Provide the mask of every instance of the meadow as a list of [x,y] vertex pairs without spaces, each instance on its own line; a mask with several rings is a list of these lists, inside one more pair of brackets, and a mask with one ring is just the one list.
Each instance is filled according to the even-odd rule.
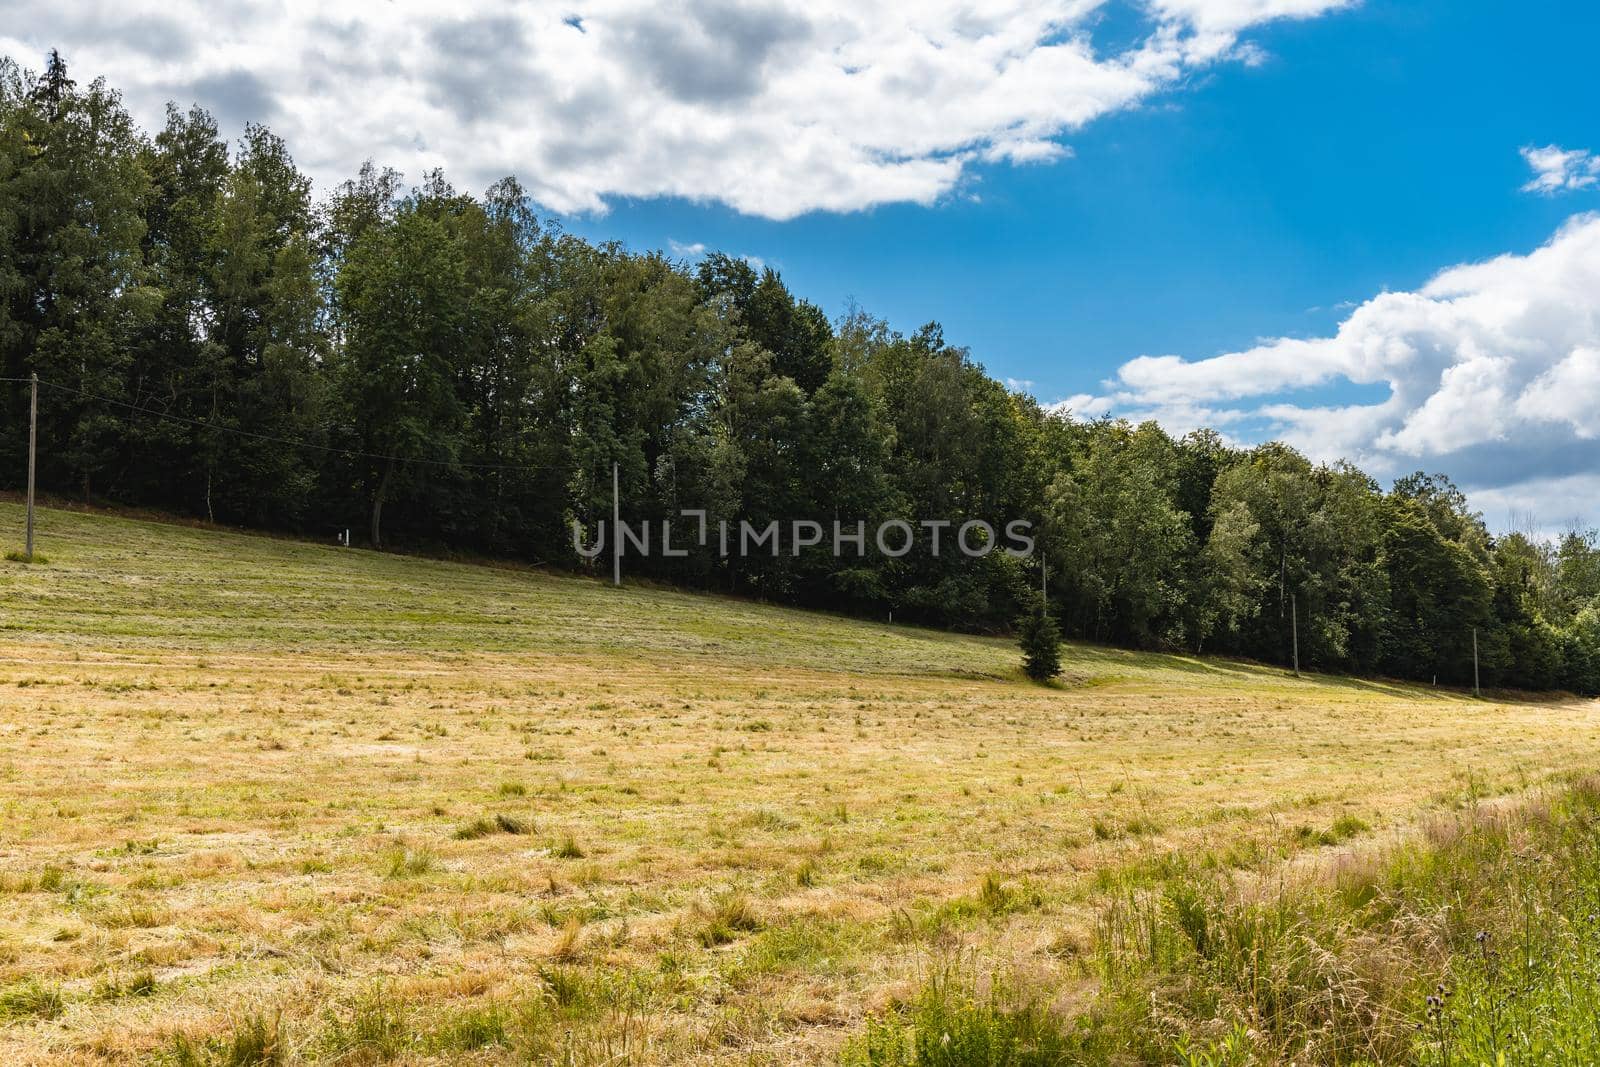
[[[0,1063],[807,1063],[1288,1062],[1438,1060],[1476,1031],[1442,1007],[1445,989],[1507,1013],[1477,920],[1522,924],[1531,960],[1535,928],[1561,938],[1593,891],[1593,771],[1600,738],[1595,704],[1312,676],[1243,663],[1068,645],[1058,685],[1028,684],[1012,643],[521,569],[435,561],[73,511],[40,512],[40,565],[0,562]],[[1593,960],[1584,956],[1562,980],[1573,1004],[1593,1006]],[[1294,944],[1307,973],[1271,971],[1273,937]],[[0,502],[0,528],[20,542],[21,508]]]

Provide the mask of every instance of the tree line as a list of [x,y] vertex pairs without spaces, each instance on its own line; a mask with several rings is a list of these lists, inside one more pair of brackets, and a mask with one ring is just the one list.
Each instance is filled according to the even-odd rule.
[[[1417,473],[1384,490],[1350,464],[1319,465],[1281,443],[1236,449],[1208,430],[1175,439],[1153,423],[1075,419],[1004,388],[934,323],[905,335],[855,306],[834,318],[788,289],[779,273],[718,252],[690,262],[576,238],[537,214],[514,177],[469,196],[432,171],[414,186],[372,163],[319,201],[281,138],[255,123],[230,147],[207,111],[169,107],[163,129],[141,132],[103,79],[80,87],[54,52],[40,74],[0,60],[0,378],[41,377],[39,484],[57,492],[328,538],[353,527],[369,545],[472,552],[578,569],[571,524],[592,530],[609,514],[614,464],[631,519],[658,521],[697,508],[714,518],[746,522],[1030,519],[1049,572],[1049,613],[1066,635],[1134,647],[1222,653],[1287,663],[1296,614],[1302,663],[1312,668],[1469,685],[1475,634],[1484,684],[1600,693],[1600,546],[1594,532],[1574,531],[1555,542],[1516,533],[1494,537],[1447,478]],[[1001,630],[1028,608],[1040,585],[1038,560],[918,550],[899,558],[815,549],[730,559],[690,542],[687,556],[637,559],[629,570],[666,582],[971,630]],[[0,486],[18,487],[25,467],[27,387],[0,384]]]

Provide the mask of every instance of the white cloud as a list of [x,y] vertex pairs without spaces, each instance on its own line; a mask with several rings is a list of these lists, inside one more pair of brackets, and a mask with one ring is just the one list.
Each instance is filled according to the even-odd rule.
[[704,255],[708,247],[702,242],[685,243],[669,238],[668,243],[670,251],[677,257],[689,259],[695,259]]
[[1517,413],[1528,419],[1568,424],[1579,439],[1590,440],[1600,436],[1600,382],[1600,351],[1588,347],[1576,349],[1567,357],[1537,377],[1517,399]]
[[1493,530],[1518,530],[1551,538],[1569,530],[1589,530],[1600,516],[1596,514],[1594,502],[1600,499],[1600,474],[1579,474],[1550,478],[1536,478],[1502,487],[1481,488],[1471,494],[1472,505],[1483,514]]
[[1120,51],[1101,52],[1091,37],[1102,0],[927,0],[914,4],[864,4],[849,0],[670,0],[594,0],[585,4],[467,0],[446,6],[415,0],[331,7],[305,0],[267,6],[239,0],[12,0],[0,36],[0,50],[36,67],[49,47],[60,46],[79,78],[105,73],[146,126],[158,123],[166,100],[210,106],[233,133],[246,118],[268,122],[323,186],[348,177],[368,156],[416,176],[439,165],[470,189],[515,172],[544,205],[560,211],[602,211],[608,198],[670,196],[722,201],[743,212],[780,219],[815,210],[850,211],[890,202],[931,203],[955,190],[975,162],[1043,163],[1068,154],[1060,138],[1106,114],[1135,106],[1207,64],[1259,56],[1240,35],[1272,19],[1311,17],[1346,5],[1350,0],[1152,0],[1148,37]]
[[1096,396],[1089,394],[1076,394],[1048,406],[1048,410],[1058,414],[1069,415],[1083,419],[1093,419],[1109,413],[1115,403],[1109,398]]
[[1523,191],[1548,195],[1591,187],[1600,182],[1600,157],[1586,150],[1566,150],[1554,145],[1541,147],[1523,147],[1520,153],[1534,172],[1534,177],[1522,187]]
[[1252,25],[1279,18],[1303,18],[1318,15],[1335,7],[1352,6],[1355,0],[1339,0],[1335,4],[1322,0],[1154,0],[1151,7],[1171,20],[1183,20],[1200,31],[1212,33],[1235,33]]
[[[1103,396],[1073,398],[1073,409],[1159,419],[1177,433],[1207,423],[1256,440],[1275,435],[1321,459],[1350,458],[1383,479],[1421,467],[1449,473],[1488,504],[1512,501],[1546,519],[1565,519],[1575,510],[1590,510],[1600,520],[1600,508],[1562,496],[1562,486],[1600,484],[1600,297],[1600,215],[1578,215],[1569,220],[1546,244],[1525,255],[1510,254],[1445,270],[1416,291],[1383,293],[1354,308],[1331,338],[1271,340],[1241,351],[1193,361],[1175,356],[1141,357],[1123,365]],[[1352,385],[1387,389],[1387,398],[1367,403],[1328,403],[1327,392]]]

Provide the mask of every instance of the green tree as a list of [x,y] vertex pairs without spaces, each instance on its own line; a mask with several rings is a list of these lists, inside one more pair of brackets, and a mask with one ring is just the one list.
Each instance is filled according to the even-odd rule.
[[470,295],[461,251],[443,222],[408,204],[390,225],[372,228],[353,245],[339,277],[340,299],[348,331],[340,375],[340,396],[350,442],[366,454],[361,478],[371,503],[369,533],[372,546],[382,548],[384,504],[400,492],[417,490],[456,469],[465,414],[456,391],[456,357],[461,350]]
[[[117,94],[97,78],[86,90],[69,78],[59,54],[52,52],[48,70],[38,79],[23,73],[9,59],[0,63],[0,141],[6,160],[0,164],[0,226],[10,232],[0,283],[8,295],[0,319],[0,374],[19,377],[36,371],[42,379],[79,392],[51,391],[41,403],[40,434],[57,445],[44,457],[44,482],[76,481],[87,498],[97,477],[112,472],[124,446],[131,356],[137,331],[159,309],[159,293],[147,287],[142,244],[148,179],[140,163],[141,141]],[[8,428],[25,423],[7,417]]]
[[1258,563],[1261,548],[1260,527],[1243,502],[1235,500],[1212,517],[1204,546],[1196,556],[1188,601],[1188,631],[1197,653],[1214,634],[1235,635],[1241,621],[1251,618],[1260,610],[1260,593],[1264,582]]
[[1097,639],[1127,640],[1145,646],[1170,642],[1185,606],[1193,538],[1189,517],[1174,504],[1173,449],[1171,440],[1152,423],[1133,429],[1124,424],[1102,424],[1072,459],[1071,471],[1058,475],[1047,491],[1046,542],[1060,586],[1084,633]]
[[1018,638],[1023,657],[1023,670],[1028,677],[1038,682],[1046,682],[1061,673],[1060,650],[1061,641],[1058,627],[1043,597],[1033,597],[1017,624]]
[[773,354],[775,373],[793,380],[808,397],[825,382],[832,368],[830,347],[832,339],[832,329],[824,313],[810,302],[795,299],[774,270],[767,267],[745,303],[744,313],[750,339]]
[[187,512],[196,509],[195,487],[204,483],[214,442],[189,421],[213,418],[228,399],[217,391],[223,377],[223,352],[210,338],[208,327],[213,321],[214,233],[221,189],[230,170],[228,152],[210,115],[197,107],[185,113],[169,105],[165,126],[143,150],[142,168],[151,180],[145,202],[144,271],[160,302],[129,338],[130,387],[143,406],[179,418],[143,417],[130,420],[124,434],[131,461],[122,489],[136,499]]
[[1592,603],[1577,614],[1568,632],[1570,636],[1565,649],[1566,675],[1565,684],[1574,691],[1589,696],[1600,694],[1600,604]]
[[1569,622],[1586,608],[1600,600],[1600,534],[1593,530],[1585,531],[1571,530],[1564,534],[1555,553],[1552,600],[1552,607],[1555,618],[1564,623]]
[[1474,630],[1486,631],[1492,623],[1493,588],[1489,576],[1467,545],[1446,538],[1430,519],[1428,510],[1413,498],[1395,495],[1384,507],[1384,557],[1389,579],[1390,603],[1384,635],[1382,668],[1391,674],[1424,679],[1438,678],[1456,684],[1471,683],[1472,643]]
[[[831,521],[839,521],[845,528],[856,522],[866,523],[869,539],[878,522],[901,511],[892,489],[889,471],[888,439],[873,400],[858,377],[837,369],[814,395],[811,405],[811,427],[815,463],[808,481],[814,517],[832,534]],[[842,597],[845,603],[862,607],[887,602],[890,584],[886,579],[886,560],[869,549],[865,559],[845,545],[840,557],[830,559],[811,594],[813,600],[825,602]]]
[[[789,523],[797,519],[814,519],[809,480],[815,472],[810,405],[794,381],[773,372],[771,353],[751,343],[735,346],[720,370],[714,411],[712,460],[714,515],[730,520],[730,545],[736,545],[740,520],[760,532],[776,521],[784,544],[790,539]],[[792,593],[796,568],[786,546],[776,555],[734,556],[730,577],[769,596]]]
[[1301,660],[1325,670],[1369,668],[1375,665],[1388,597],[1382,560],[1377,488],[1369,479],[1349,466],[1315,466],[1290,447],[1274,443],[1258,447],[1219,473],[1211,498],[1215,515],[1242,504],[1259,527],[1260,544],[1255,556],[1260,602],[1231,649],[1287,664],[1291,651],[1291,614],[1299,617]]
[[199,435],[206,507],[254,523],[301,515],[316,476],[314,452],[282,445],[283,441],[319,442],[323,384],[318,370],[328,351],[319,327],[322,313],[308,181],[298,170],[283,141],[262,126],[250,124],[240,144],[238,160],[222,182],[211,233],[209,337],[215,352],[204,368],[210,375],[210,405],[203,418],[208,428]]

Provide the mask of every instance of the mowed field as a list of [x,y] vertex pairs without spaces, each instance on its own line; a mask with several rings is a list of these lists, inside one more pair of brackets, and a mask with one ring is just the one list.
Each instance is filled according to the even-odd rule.
[[[1058,687],[1027,684],[1013,644],[534,572],[437,562],[48,509],[39,522],[44,566],[0,561],[0,1063],[203,1062],[268,1042],[288,1061],[803,1064],[831,1060],[849,1038],[953,958],[980,972],[1026,973],[1068,1013],[1095,988],[1081,957],[1094,938],[1107,874],[1175,852],[1265,872],[1400,831],[1430,814],[1595,767],[1600,715],[1590,702],[1486,700],[1402,685],[1310,678],[1234,663],[1069,646]],[[0,503],[6,548],[21,544],[22,509]]]

